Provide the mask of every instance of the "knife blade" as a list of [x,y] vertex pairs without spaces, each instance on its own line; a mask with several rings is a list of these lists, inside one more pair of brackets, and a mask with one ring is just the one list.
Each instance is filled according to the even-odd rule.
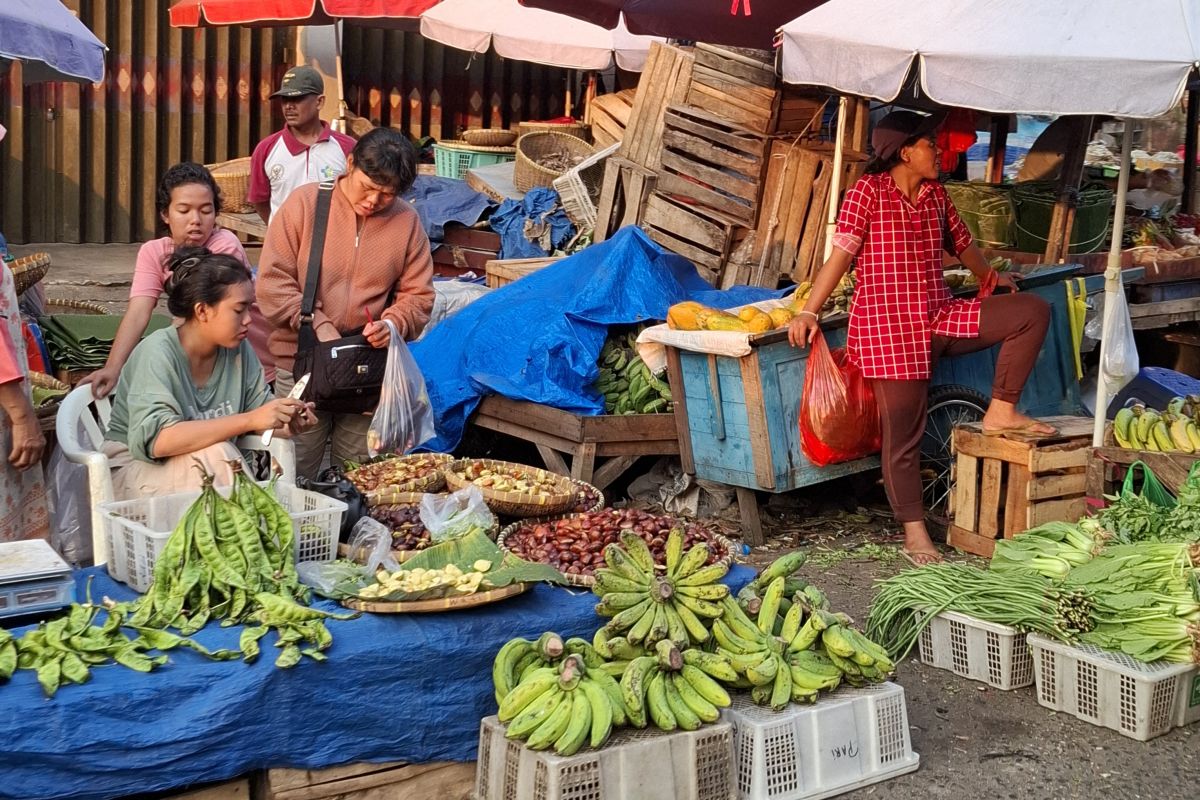
[[[311,373],[306,373],[296,381],[291,391],[288,393],[287,398],[297,400],[302,396],[311,377]],[[264,447],[269,446],[274,434],[274,429],[265,431],[262,437],[262,443]]]

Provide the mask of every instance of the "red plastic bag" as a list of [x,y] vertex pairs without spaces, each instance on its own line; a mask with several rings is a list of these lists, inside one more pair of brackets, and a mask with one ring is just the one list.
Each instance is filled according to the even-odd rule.
[[831,352],[819,331],[812,344],[807,364],[799,417],[802,453],[815,465],[823,466],[864,457],[881,450],[881,437],[878,408],[871,386],[843,347]]

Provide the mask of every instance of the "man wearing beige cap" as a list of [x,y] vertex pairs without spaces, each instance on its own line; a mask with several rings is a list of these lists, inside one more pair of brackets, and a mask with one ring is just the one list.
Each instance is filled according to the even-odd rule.
[[319,72],[310,66],[296,66],[286,72],[277,91],[271,97],[280,99],[286,127],[261,141],[255,148],[252,158],[247,200],[253,205],[266,223],[291,192],[301,185],[335,179],[346,171],[346,156],[353,149],[355,142],[351,137],[334,131],[319,117],[324,101],[324,81]]

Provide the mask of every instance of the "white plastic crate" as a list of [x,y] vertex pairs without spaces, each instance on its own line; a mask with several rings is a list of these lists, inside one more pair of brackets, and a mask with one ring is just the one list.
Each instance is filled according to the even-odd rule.
[[722,711],[722,719],[733,723],[738,800],[818,800],[909,773],[919,768],[919,756],[912,751],[903,687],[889,682],[858,689],[845,688],[823,697],[813,705],[791,705],[781,713],[753,704],[745,694],[735,694],[733,706]]
[[[103,516],[108,553],[108,571],[111,576],[140,592],[145,592],[152,582],[154,563],[185,511],[201,494],[197,491],[106,503],[98,506]],[[342,516],[347,507],[345,503],[316,492],[301,489],[291,484],[275,483],[275,497],[287,511],[295,526],[296,561],[333,561],[337,556],[337,548]]]
[[1034,684],[1033,663],[1026,641],[1026,635],[1012,627],[992,623],[953,611],[944,611],[935,616],[929,626],[923,630],[918,640],[919,656],[922,663],[1004,690],[1020,688]]
[[1173,728],[1200,720],[1200,670],[1190,665],[1163,662],[1145,663],[1118,652],[1107,651],[1090,644],[1068,645],[1031,633],[1027,639],[1034,658],[1038,702],[1043,706],[1068,713],[1087,722],[1112,729],[1130,738],[1146,741],[1168,732]]
[[732,727],[726,723],[707,725],[694,732],[667,733],[650,728],[643,730],[627,728],[616,731],[600,750],[583,750],[569,758],[526,748],[522,742],[505,739],[505,727],[493,716],[482,720],[473,800],[732,800],[735,796],[732,754]]

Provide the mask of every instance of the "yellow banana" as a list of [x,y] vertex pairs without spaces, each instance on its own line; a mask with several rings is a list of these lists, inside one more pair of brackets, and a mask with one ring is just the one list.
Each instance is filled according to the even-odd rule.
[[[648,596],[644,596],[638,603],[625,609],[617,610],[607,626],[611,632],[618,632],[632,628],[645,613],[653,607],[654,601]],[[605,606],[604,600],[596,606],[596,612],[601,615],[613,610]]]
[[672,599],[676,601],[677,605],[683,605],[697,615],[709,618],[716,618],[721,616],[723,612],[721,607],[716,603],[709,600],[702,599],[676,591]]
[[773,709],[777,711],[783,710],[791,700],[792,690],[792,674],[788,665],[781,663],[780,656],[775,656],[776,670],[770,704]]
[[[687,587],[697,587],[706,584],[716,583],[727,574],[728,568],[723,564],[717,563],[699,569],[688,575],[678,578],[675,582],[676,588]],[[727,594],[729,587],[724,587]]]
[[759,686],[771,683],[775,678],[779,670],[779,662],[774,654],[768,654],[768,658],[764,659],[761,663],[747,668],[745,671],[746,678],[754,685]]
[[762,648],[758,642],[747,640],[732,632],[723,618],[714,620],[712,632],[718,643],[721,647],[732,655],[742,655],[759,652]]
[[646,641],[657,616],[657,604],[648,598],[648,602],[642,614],[627,632],[625,637],[629,643],[636,645]]
[[622,531],[619,538],[627,553],[641,571],[650,576],[655,575],[655,565],[653,556],[645,540],[638,534],[631,531]]
[[780,638],[790,643],[796,636],[802,624],[804,616],[803,607],[801,603],[793,603],[784,616],[783,623],[779,633]]
[[715,680],[699,668],[686,662],[679,673],[705,701],[719,708],[728,707],[731,703],[731,699],[727,691]]
[[765,591],[757,619],[757,626],[762,633],[768,636],[772,636],[783,592],[785,580],[782,576],[772,580]]
[[685,666],[692,666],[707,675],[718,680],[731,683],[737,680],[737,674],[730,663],[728,658],[717,653],[710,653],[697,649],[683,650],[683,658]]
[[831,656],[835,655],[844,658],[851,658],[856,651],[853,645],[844,634],[844,628],[840,625],[832,625],[824,630],[821,634],[822,643]]
[[675,577],[679,567],[682,555],[684,540],[682,530],[678,527],[674,527],[670,530],[665,547],[665,563],[667,570],[667,576],[671,578]]
[[1171,421],[1169,429],[1170,437],[1172,442],[1179,451],[1185,453],[1191,453],[1195,451],[1195,447],[1192,443],[1192,441],[1188,434],[1188,424],[1195,424],[1181,416],[1177,416]]
[[501,647],[496,656],[493,663],[492,674],[495,698],[498,706],[504,697],[516,686],[519,676],[516,668],[519,661],[533,652],[534,642],[521,638],[514,638]]
[[[709,630],[700,619],[685,603],[675,603],[672,609],[673,613],[680,619],[685,629],[688,638],[693,643],[699,644],[708,641],[711,636]],[[672,638],[682,646],[686,646],[687,640],[679,640]]]
[[721,600],[729,595],[729,589],[725,584],[715,583],[710,583],[696,586],[691,586],[675,585],[674,590],[675,594],[711,602]]
[[534,672],[508,693],[504,697],[499,705],[498,719],[502,722],[510,721],[534,700],[558,682],[558,674],[556,670],[551,668],[544,668]]
[[1194,450],[1200,450],[1200,428],[1197,427],[1194,421],[1188,420],[1186,424],[1186,431]]
[[1158,449],[1163,452],[1172,452],[1175,448],[1165,422],[1161,418],[1152,425],[1151,431]]
[[706,564],[711,554],[710,549],[704,543],[699,543],[692,546],[681,558],[675,574],[671,578],[680,579],[691,575]]
[[620,685],[616,679],[602,669],[588,669],[587,674],[591,682],[598,686],[609,697],[611,709],[611,725],[615,727],[622,726],[626,723],[626,718],[623,698]]
[[633,661],[626,670],[621,680],[620,686],[626,714],[629,723],[635,727],[642,728],[647,726],[646,699],[649,678],[656,668],[656,661],[653,657],[645,656]]
[[1129,446],[1121,442],[1128,442],[1130,426],[1135,420],[1134,411],[1130,408],[1121,408],[1115,416],[1113,424],[1114,435],[1120,445],[1124,447]]

